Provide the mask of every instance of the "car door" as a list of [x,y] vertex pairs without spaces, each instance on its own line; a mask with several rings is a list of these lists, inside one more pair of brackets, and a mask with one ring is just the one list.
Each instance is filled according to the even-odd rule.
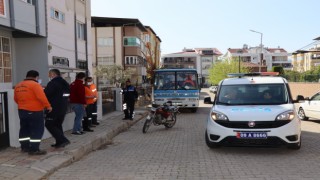
[[320,119],[320,93],[315,94],[313,97],[311,97],[309,104],[309,117],[316,118],[316,119]]

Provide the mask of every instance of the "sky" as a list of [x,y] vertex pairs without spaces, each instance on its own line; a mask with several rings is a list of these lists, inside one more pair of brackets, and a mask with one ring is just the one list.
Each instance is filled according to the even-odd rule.
[[259,45],[261,40],[261,34],[249,31],[254,30],[263,34],[262,37],[262,43],[265,47],[272,48],[284,48],[288,53],[293,52],[302,48],[313,42],[315,38],[320,37],[320,15],[319,10],[320,4],[320,0],[91,0],[91,16],[139,19],[142,24],[146,26],[150,26],[161,39],[161,54],[167,54],[181,52],[183,48],[217,48],[222,54],[226,53],[228,48],[242,48],[245,43],[250,47],[254,47]]

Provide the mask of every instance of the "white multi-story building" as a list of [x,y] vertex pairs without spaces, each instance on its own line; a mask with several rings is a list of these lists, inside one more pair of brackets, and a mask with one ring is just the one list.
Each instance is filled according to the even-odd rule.
[[209,78],[209,73],[208,69],[209,69],[217,62],[218,58],[218,57],[222,55],[220,51],[216,48],[200,48],[188,49],[184,48],[182,52],[167,54],[165,54],[161,56],[161,66],[165,68],[183,68],[196,69],[198,73],[199,82],[203,86],[208,86],[209,84],[208,80]]
[[293,69],[293,70],[301,72],[306,72],[304,71],[312,70],[312,68],[320,66],[320,37],[318,37],[314,39],[316,41],[310,45],[306,46],[308,47],[303,49],[305,50],[298,50],[292,53]]
[[[54,68],[60,69],[64,76],[69,82],[73,81],[77,72],[86,72],[90,75],[92,67],[91,37],[89,31],[91,27],[91,15],[90,0],[61,0],[57,1],[27,0],[4,0],[0,2],[0,107],[0,147],[15,146],[19,146],[17,129],[19,129],[19,119],[16,105],[13,99],[13,86],[25,78],[27,71],[32,70],[38,71],[42,80],[42,85],[46,85],[48,81],[48,73],[49,69]],[[66,131],[72,127],[74,117],[73,113],[67,113],[64,128]],[[50,136],[47,131],[44,136],[45,139]]]
[[250,48],[246,45],[244,45],[243,48],[229,48],[227,52],[223,57],[223,59],[235,58],[239,58],[243,62],[256,64],[259,67],[261,71],[264,71],[271,70],[273,66],[281,66],[285,68],[283,69],[290,69],[292,68],[292,64],[288,59],[288,57],[292,54],[288,53],[285,49],[279,47],[277,48],[256,47],[250,47]]
[[59,1],[47,1],[48,43],[48,60],[49,68],[58,68],[63,74],[64,78],[71,82],[74,78],[76,72],[85,72],[89,75],[92,75],[92,46],[91,33],[85,33],[91,31],[91,0],[61,0]]

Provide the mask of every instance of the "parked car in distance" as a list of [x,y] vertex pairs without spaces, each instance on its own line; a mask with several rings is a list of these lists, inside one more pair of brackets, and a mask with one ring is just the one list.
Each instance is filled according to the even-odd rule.
[[216,93],[217,89],[217,86],[211,86],[210,85],[209,90],[211,93]]
[[302,97],[303,101],[300,102],[298,112],[298,117],[302,120],[309,120],[307,119],[312,118],[319,119],[320,121],[320,92],[319,92],[315,94],[310,98],[308,97]]

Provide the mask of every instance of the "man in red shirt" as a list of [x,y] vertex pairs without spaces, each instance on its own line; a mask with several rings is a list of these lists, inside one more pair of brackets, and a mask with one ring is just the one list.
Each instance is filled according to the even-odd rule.
[[86,75],[82,72],[81,72],[76,75],[76,80],[70,84],[70,100],[71,106],[75,114],[74,124],[72,134],[79,135],[85,134],[84,133],[81,127],[81,123],[84,116],[86,105],[85,91],[84,80]]

